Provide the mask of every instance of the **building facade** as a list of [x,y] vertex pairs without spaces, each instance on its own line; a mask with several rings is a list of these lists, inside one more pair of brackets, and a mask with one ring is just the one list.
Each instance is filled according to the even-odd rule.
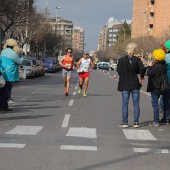
[[167,35],[170,33],[170,14],[169,16],[170,8],[170,0],[132,0],[134,1],[133,8],[133,16],[132,21],[133,19],[132,30],[132,38],[149,36],[163,38],[161,39],[166,40]]
[[73,23],[70,21],[66,20],[61,17],[57,17],[57,20],[56,18],[52,19],[51,19],[47,22],[51,25],[52,31],[53,33],[57,35],[62,36],[62,37],[64,40],[63,48],[65,49],[71,47],[72,49],[72,43],[73,27]]
[[118,40],[118,33],[119,31],[122,27],[124,22],[125,22],[130,26],[132,21],[130,20],[121,20],[119,21],[115,19],[112,17],[110,17],[108,21],[104,26],[101,32],[100,33],[98,45],[98,50],[104,50],[108,47],[114,45]]
[[79,52],[81,53],[84,52],[84,29],[80,27],[74,27],[73,31],[73,35],[72,39],[73,49],[75,49]]

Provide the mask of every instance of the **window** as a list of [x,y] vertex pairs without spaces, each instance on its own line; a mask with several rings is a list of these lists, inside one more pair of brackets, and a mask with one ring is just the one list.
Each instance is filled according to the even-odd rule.
[[151,6],[154,6],[155,1],[153,0],[151,0]]
[[154,13],[152,12],[150,12],[150,18],[154,18]]
[[153,24],[149,24],[149,30],[153,30]]

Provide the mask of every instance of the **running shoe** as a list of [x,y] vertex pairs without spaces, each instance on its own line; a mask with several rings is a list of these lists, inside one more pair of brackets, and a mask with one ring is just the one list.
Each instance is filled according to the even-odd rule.
[[11,100],[8,100],[8,104],[17,103],[12,100],[14,99],[9,99]]
[[134,122],[133,127],[138,128],[139,128],[139,123],[138,122]]
[[86,93],[83,93],[83,97],[87,97]]
[[64,93],[67,97],[69,93],[68,90],[65,90]]
[[78,94],[81,94],[81,89],[79,89],[78,92]]
[[122,123],[118,125],[120,126],[118,127],[127,128],[128,128],[128,124],[124,123]]
[[157,127],[161,125],[158,123],[152,122],[147,125],[149,126],[153,126]]
[[160,124],[169,125],[170,121],[169,123],[169,119],[166,120],[162,119],[159,121]]

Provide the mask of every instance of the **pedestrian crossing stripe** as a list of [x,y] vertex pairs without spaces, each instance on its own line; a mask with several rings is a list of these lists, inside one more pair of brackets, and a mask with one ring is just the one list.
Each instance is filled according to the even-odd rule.
[[84,128],[86,127],[79,128],[71,127],[66,135],[67,136],[81,137],[86,138],[97,138],[96,131],[96,129],[94,128]]
[[134,140],[158,140],[148,131],[150,130],[138,130],[134,129],[136,130],[130,129],[123,129],[124,135],[125,135],[127,139]]
[[22,135],[35,135],[40,131],[42,130],[43,126],[25,126],[19,125],[14,128],[5,133],[5,134],[9,134]]
[[165,149],[161,149],[149,148],[133,148],[134,152],[147,153],[147,152],[160,153],[169,153],[169,150]]
[[62,145],[60,149],[63,150],[77,150],[90,151],[97,151],[97,146],[85,146],[71,145]]
[[21,144],[7,143],[0,143],[0,148],[23,148],[27,145],[25,144]]

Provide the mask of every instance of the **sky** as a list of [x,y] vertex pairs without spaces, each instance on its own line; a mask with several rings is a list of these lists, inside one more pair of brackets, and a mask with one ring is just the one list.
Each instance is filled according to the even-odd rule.
[[[85,51],[88,51],[97,50],[97,49],[99,38],[100,33],[104,26],[108,21],[110,17],[113,17],[118,20],[127,19],[132,19],[133,0],[35,0],[35,4],[38,10],[45,10],[47,3],[47,8],[52,17],[56,17],[56,13],[63,18],[72,22],[75,28],[77,26],[84,28],[85,38]],[[61,8],[56,11],[56,7],[60,7]]]

